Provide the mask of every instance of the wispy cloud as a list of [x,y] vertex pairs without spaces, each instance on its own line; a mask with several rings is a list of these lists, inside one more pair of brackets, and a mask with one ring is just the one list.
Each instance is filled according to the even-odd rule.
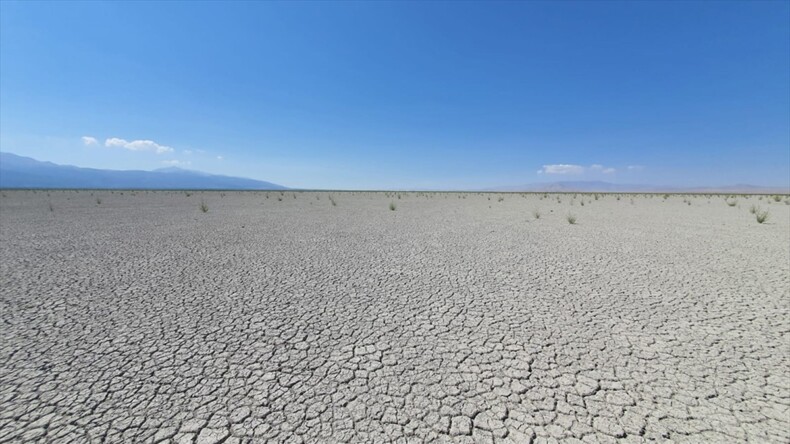
[[567,164],[554,164],[550,165],[543,165],[541,169],[537,171],[540,174],[582,174],[584,171],[584,167],[579,165]]
[[170,160],[164,160],[160,163],[171,166],[189,166],[191,165],[191,161]]
[[629,165],[628,167],[627,165],[627,170],[632,171],[640,171],[644,169],[644,166],[638,165]]
[[138,140],[128,141],[124,139],[116,138],[108,138],[105,142],[105,147],[118,147],[134,151],[151,151],[160,154],[172,152],[175,151],[171,147],[162,145],[150,140]]
[[224,157],[220,155],[219,154],[216,158],[221,161],[224,160]]
[[616,172],[615,168],[610,167],[606,167],[602,165],[598,164],[594,164],[589,167],[590,172],[591,171],[596,172],[600,172],[604,174],[610,174]]
[[190,155],[194,152],[191,150],[183,150],[183,153],[187,155]]
[[543,165],[541,169],[536,172],[540,174],[577,175],[580,175],[589,172],[607,174],[611,174],[616,172],[616,169],[612,167],[607,167],[600,164],[593,164],[588,167],[574,164],[553,164],[549,165]]
[[96,138],[89,136],[82,136],[81,139],[83,143],[85,146],[89,146],[98,145],[98,141]]

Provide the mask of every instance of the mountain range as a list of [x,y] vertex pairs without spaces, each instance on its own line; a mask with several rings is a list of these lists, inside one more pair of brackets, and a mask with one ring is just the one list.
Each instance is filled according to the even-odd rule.
[[44,162],[10,153],[0,152],[0,188],[83,188],[106,189],[212,189],[235,190],[279,190],[288,189],[281,185],[252,179],[210,174],[171,167],[151,171],[133,170],[110,170],[86,168]]
[[[212,174],[172,167],[150,171],[136,170],[112,170],[85,168],[45,162],[5,152],[0,152],[0,188],[77,188],[110,189],[200,189],[247,190],[281,190],[289,188],[277,184],[252,179]],[[737,185],[713,187],[676,187],[636,184],[617,184],[599,181],[561,181],[489,188],[479,191],[516,192],[536,192],[665,193],[754,193],[759,194],[790,193],[787,188],[775,187],[764,187],[741,184]]]
[[790,189],[778,187],[766,187],[743,184],[720,186],[694,187],[676,187],[656,185],[634,184],[618,184],[600,181],[562,181],[547,183],[537,183],[489,188],[484,191],[515,192],[588,192],[611,193],[721,193],[744,194],[785,194],[790,193]]

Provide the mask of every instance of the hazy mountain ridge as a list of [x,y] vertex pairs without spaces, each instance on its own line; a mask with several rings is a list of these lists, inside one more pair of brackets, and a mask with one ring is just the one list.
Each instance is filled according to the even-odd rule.
[[561,181],[548,183],[536,183],[520,185],[488,188],[484,191],[519,192],[590,192],[613,193],[720,193],[780,193],[785,194],[790,193],[790,188],[774,187],[766,187],[743,184],[720,186],[698,187],[676,187],[656,185],[634,184],[618,184],[600,181]]
[[[159,168],[152,171],[136,170],[109,170],[77,167],[69,165],[61,165],[0,151],[0,188],[59,188],[158,189],[218,189],[241,190],[280,190],[289,188],[274,183],[239,177],[217,175],[174,167]],[[790,188],[757,186],[745,184],[713,187],[676,187],[639,184],[618,184],[600,181],[559,181],[487,188],[479,191],[506,192],[575,192],[628,193],[735,193],[790,194]]]
[[68,165],[60,165],[0,151],[0,188],[94,188],[117,189],[226,189],[277,190],[288,189],[283,186],[268,182],[245,178],[217,175],[171,167],[152,171],[134,170],[109,170],[77,167]]

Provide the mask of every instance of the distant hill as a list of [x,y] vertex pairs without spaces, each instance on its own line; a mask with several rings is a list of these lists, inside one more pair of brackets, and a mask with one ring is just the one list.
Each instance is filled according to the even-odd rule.
[[743,184],[715,187],[677,187],[635,184],[617,184],[600,181],[562,181],[560,182],[525,184],[523,185],[498,187],[486,189],[486,191],[537,192],[592,192],[611,193],[615,192],[630,193],[741,193],[770,194],[777,193],[786,194],[790,192],[789,188],[775,187],[763,187]]
[[91,188],[114,189],[216,189],[239,190],[280,190],[288,188],[277,184],[250,179],[210,174],[176,168],[165,168],[152,171],[132,170],[110,170],[83,168],[38,161],[34,159],[13,154],[0,152],[0,188]]

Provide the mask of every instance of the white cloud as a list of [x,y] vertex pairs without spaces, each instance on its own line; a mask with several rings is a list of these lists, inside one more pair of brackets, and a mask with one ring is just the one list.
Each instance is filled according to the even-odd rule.
[[105,147],[118,147],[134,151],[152,151],[158,154],[173,152],[173,148],[155,143],[157,142],[149,140],[137,140],[129,141],[118,138],[108,138],[105,142]]
[[565,164],[555,164],[553,165],[543,165],[542,169],[538,172],[549,174],[582,174],[585,168],[579,165]]
[[89,146],[96,145],[98,144],[98,140],[96,138],[89,136],[82,136],[81,140],[85,146]]
[[191,150],[183,150],[184,155],[185,154],[190,155],[193,153]]
[[536,173],[541,174],[557,174],[566,175],[564,174],[579,175],[588,172],[611,174],[616,172],[616,168],[609,167],[599,164],[593,164],[588,167],[572,164],[553,164],[551,165],[545,165]]
[[640,171],[644,169],[644,166],[638,165],[630,165],[626,168],[630,171]]
[[161,163],[172,166],[189,166],[191,165],[191,161],[168,160],[167,160],[163,160]]
[[221,161],[225,159],[224,158],[223,156],[217,156],[217,159]]

